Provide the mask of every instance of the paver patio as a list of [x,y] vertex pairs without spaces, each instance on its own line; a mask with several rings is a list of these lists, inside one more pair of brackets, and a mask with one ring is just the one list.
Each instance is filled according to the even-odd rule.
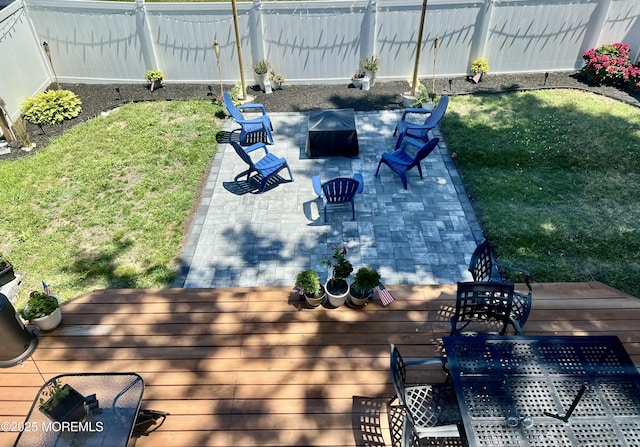
[[[409,171],[409,189],[404,191],[400,178],[383,165],[378,178],[374,177],[380,154],[394,149],[395,139],[392,135],[400,114],[397,110],[376,112],[356,112],[356,123],[361,154],[356,158],[334,157],[311,159],[304,153],[308,113],[270,113],[273,122],[275,143],[269,150],[287,159],[295,179],[294,183],[283,182],[261,194],[246,193],[244,178],[234,183],[234,177],[247,168],[228,143],[221,143],[210,173],[196,217],[182,255],[182,271],[174,286],[190,288],[207,287],[293,285],[296,274],[306,268],[317,269],[325,279],[328,270],[319,263],[330,255],[332,246],[346,244],[349,249],[348,258],[356,269],[364,264],[379,269],[384,282],[391,284],[446,284],[469,278],[466,269],[471,253],[483,235],[442,136],[438,148],[423,162],[424,180],[420,179],[417,170]],[[356,196],[356,220],[352,222],[349,205],[330,207],[326,224],[321,213],[322,201],[315,196],[311,184],[312,175],[320,175],[323,180],[341,176],[349,176],[361,172],[365,183],[363,194]],[[239,127],[229,119],[224,128],[228,131]],[[288,180],[286,170],[280,174]]]

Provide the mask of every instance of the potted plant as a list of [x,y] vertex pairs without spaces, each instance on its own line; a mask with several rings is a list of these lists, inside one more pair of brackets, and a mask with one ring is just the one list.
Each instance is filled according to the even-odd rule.
[[268,73],[270,69],[270,63],[266,59],[262,59],[253,64],[253,70],[256,75],[260,88],[264,93],[265,89],[265,80],[267,79]]
[[285,79],[283,75],[276,72],[276,70],[272,68],[270,71],[270,74],[269,79],[271,83],[274,90],[278,90],[282,89],[282,84],[284,83]]
[[360,70],[354,74],[351,78],[351,84],[356,88],[362,88],[363,80],[365,76],[365,72],[362,70]]
[[313,270],[302,270],[296,277],[295,285],[304,297],[307,304],[312,307],[316,307],[322,304],[325,298],[325,292],[319,281],[319,274]]
[[359,308],[364,307],[373,296],[375,287],[377,287],[380,282],[381,277],[378,271],[374,269],[366,267],[362,267],[357,270],[354,281],[350,287],[349,297],[347,299],[347,305],[354,308]]
[[162,82],[164,79],[164,75],[162,71],[156,70],[147,70],[144,78],[148,81],[148,85],[151,92],[158,88],[162,87]]
[[55,297],[39,291],[32,291],[25,307],[21,312],[21,316],[26,320],[36,325],[41,331],[50,331],[56,328],[60,323],[62,319],[59,300]]
[[15,279],[14,266],[0,253],[0,287],[10,282]]
[[57,422],[70,421],[78,421],[84,418],[86,414],[86,409],[84,405],[85,398],[77,391],[68,384],[62,385],[57,378],[47,383],[41,394],[39,402],[39,410],[52,420]]
[[483,74],[488,73],[489,67],[488,60],[485,58],[477,58],[472,62],[471,66],[471,70],[474,74],[471,79],[475,84],[479,83]]
[[427,89],[424,85],[420,84],[418,93],[412,107],[421,107],[426,110],[432,110],[435,106],[437,97],[436,93]]
[[325,289],[329,303],[334,307],[338,307],[344,303],[349,293],[349,285],[346,280],[353,270],[353,266],[345,257],[347,250],[346,246],[341,247],[334,247],[333,252],[332,259],[327,259],[320,262],[331,268],[332,274],[325,284]]
[[370,86],[374,86],[376,78],[377,72],[379,70],[380,60],[376,55],[369,56],[371,57],[361,59],[360,64],[361,68],[365,71],[365,76],[370,78]]

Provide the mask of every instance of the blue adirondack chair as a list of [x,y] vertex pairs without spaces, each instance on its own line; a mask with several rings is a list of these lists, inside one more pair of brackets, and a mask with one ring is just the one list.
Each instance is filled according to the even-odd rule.
[[[277,156],[269,152],[266,146],[263,142],[257,143],[245,148],[235,141],[231,141],[233,148],[243,161],[249,165],[249,169],[242,172],[235,177],[234,181],[245,175],[247,176],[246,181],[249,181],[251,173],[256,172],[260,177],[260,183],[259,192],[262,193],[270,180],[278,174],[282,169],[286,168],[289,172],[290,182],[294,181],[292,173],[286,159]],[[255,163],[249,154],[252,152],[260,149],[264,149],[264,156]]]
[[[401,178],[404,188],[407,189],[407,171],[416,166],[422,180],[423,176],[420,162],[429,155],[436,147],[439,141],[439,137],[430,140],[425,143],[411,138],[406,138],[403,142],[400,148],[391,153],[383,153],[379,162],[375,175],[377,177],[379,173],[380,165],[385,164]],[[419,148],[414,158],[404,150],[409,145]]]
[[[440,99],[437,105],[433,111],[429,111],[421,108],[409,108],[405,109],[400,121],[396,127],[393,135],[399,134],[395,148],[398,149],[405,137],[410,137],[418,139],[424,142],[428,141],[428,132],[435,128],[444,115],[448,107],[449,97],[444,94]],[[408,115],[418,114],[427,115],[423,123],[414,123],[407,121]]]
[[312,177],[312,185],[316,194],[323,199],[324,217],[324,221],[327,222],[327,208],[328,204],[338,204],[350,202],[352,209],[352,220],[355,220],[355,209],[354,198],[356,193],[361,193],[364,185],[362,174],[356,173],[353,178],[347,178],[341,177],[330,180],[322,184],[318,175]]
[[[271,121],[262,104],[246,104],[239,106],[235,106],[230,96],[227,92],[223,92],[223,101],[231,117],[241,126],[240,143],[243,147],[260,142],[264,142],[269,144],[273,144],[273,139],[271,131],[273,129]],[[243,110],[257,110],[261,112],[261,116],[254,118],[246,119],[241,112]]]

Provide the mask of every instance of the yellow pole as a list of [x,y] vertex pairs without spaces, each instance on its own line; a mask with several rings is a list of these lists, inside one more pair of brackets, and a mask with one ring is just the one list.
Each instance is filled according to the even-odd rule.
[[246,96],[246,88],[247,90],[244,74],[243,62],[239,29],[236,1],[235,0],[231,0],[234,23],[236,41],[238,53],[239,64],[241,79],[242,90],[241,95],[241,99],[245,100]]

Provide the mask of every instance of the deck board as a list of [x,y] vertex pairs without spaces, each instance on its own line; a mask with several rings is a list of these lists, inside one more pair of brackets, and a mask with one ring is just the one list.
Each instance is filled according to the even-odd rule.
[[[388,369],[388,345],[395,342],[406,357],[437,355],[441,349],[440,339],[449,332],[448,318],[454,305],[455,285],[435,286],[389,286],[397,300],[386,308],[375,301],[364,309],[301,309],[298,297],[288,288],[178,289],[156,290],[101,290],[63,304],[64,324],[52,333],[42,335],[34,358],[45,379],[63,373],[137,371],[145,380],[144,407],[172,413],[161,429],[147,438],[138,439],[137,447],[274,446],[315,446],[342,447],[364,445],[357,423],[359,398],[379,404],[393,394]],[[618,335],[636,364],[640,366],[640,300],[600,283],[534,284],[534,306],[525,328],[526,334],[599,335]],[[0,370],[0,421],[23,421],[42,380],[33,361],[28,359],[23,366]],[[440,370],[420,372],[417,378],[426,381],[443,380]],[[17,434],[0,432],[0,447],[12,446]]]

